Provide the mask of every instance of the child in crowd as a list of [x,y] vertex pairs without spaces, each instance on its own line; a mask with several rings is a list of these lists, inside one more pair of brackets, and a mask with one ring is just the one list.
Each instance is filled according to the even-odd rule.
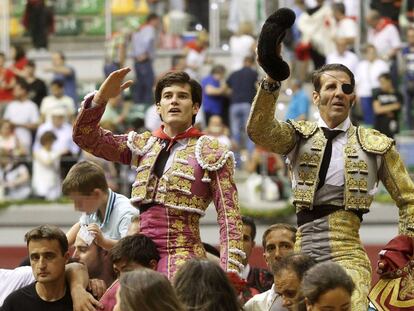
[[402,95],[394,87],[392,83],[392,78],[390,74],[384,73],[379,76],[380,87],[378,91],[376,91],[374,97],[373,106],[375,117],[374,128],[391,138],[395,138],[393,136],[399,132],[399,112],[400,112],[403,100]]
[[225,145],[230,149],[232,149],[236,148],[235,143],[233,143],[229,136],[229,130],[225,126],[223,123],[221,116],[217,115],[214,115],[210,117],[206,131],[206,135],[207,134],[216,138],[221,143]]
[[24,150],[21,146],[19,141],[15,133],[13,123],[8,120],[1,120],[0,123],[0,148],[8,151],[13,153],[13,154],[17,156],[24,155]]
[[73,245],[77,234],[81,230],[85,232],[85,236],[81,239],[90,241],[94,240],[97,245],[107,250],[111,249],[116,243],[120,239],[126,235],[133,216],[138,214],[138,210],[131,205],[129,199],[122,195],[114,192],[108,188],[108,184],[103,169],[95,163],[87,161],[83,161],[74,165],[70,170],[63,182],[62,187],[63,194],[69,197],[74,201],[75,209],[84,213],[79,221],[71,228],[67,234],[69,245]]
[[12,153],[4,149],[0,149],[0,201],[7,200],[22,200],[28,198],[31,192],[30,183],[30,174],[28,168],[23,164],[15,162]]
[[51,131],[47,131],[41,136],[40,140],[41,148],[33,152],[33,166],[32,187],[33,191],[36,196],[43,197],[47,200],[55,200],[61,196],[60,160],[61,154],[58,152],[52,150],[52,146],[56,139],[56,135]]

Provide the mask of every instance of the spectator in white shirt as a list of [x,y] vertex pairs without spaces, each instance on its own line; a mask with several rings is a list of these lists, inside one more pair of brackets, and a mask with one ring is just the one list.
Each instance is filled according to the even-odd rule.
[[331,53],[327,55],[327,59],[326,63],[329,64],[338,63],[342,64],[346,66],[354,73],[359,60],[357,55],[351,51],[347,50],[347,40],[344,38],[339,38],[341,39],[337,39],[335,43],[336,47],[336,51]]
[[16,84],[13,90],[13,94],[15,98],[6,108],[3,118],[12,122],[15,128],[15,132],[18,139],[21,144],[21,146],[26,154],[30,154],[32,143],[32,132],[38,127],[39,119],[39,111],[37,105],[28,98],[29,87],[27,82],[22,79],[17,79]]
[[40,142],[40,138],[46,131],[50,131],[54,133],[56,137],[56,139],[52,146],[52,150],[59,153],[63,155],[76,155],[79,151],[79,147],[73,142],[72,135],[72,125],[68,123],[65,119],[66,115],[66,110],[62,107],[56,107],[50,111],[52,122],[46,122],[40,125],[36,134],[35,142],[33,147],[33,151],[39,150],[41,146]]
[[397,61],[396,56],[401,47],[401,40],[400,35],[398,29],[394,24],[392,20],[386,17],[381,17],[377,11],[372,11],[367,15],[366,20],[369,26],[368,31],[367,42],[374,45],[376,47],[379,57],[388,62],[390,66],[390,74],[391,74],[394,87],[398,87],[398,74]]
[[42,121],[51,122],[52,117],[51,112],[54,108],[61,107],[66,110],[66,120],[70,122],[73,120],[76,112],[76,106],[74,100],[70,97],[64,94],[64,83],[60,80],[53,80],[50,86],[51,95],[48,96],[43,99],[40,108],[41,117]]
[[372,103],[373,88],[374,89],[379,87],[379,76],[383,73],[387,73],[390,69],[388,64],[383,60],[378,57],[375,46],[369,43],[363,50],[366,59],[360,61],[357,66],[355,71],[356,91],[357,96],[361,105],[364,124],[370,125],[374,125],[374,113]]
[[335,39],[344,39],[348,48],[355,50],[355,44],[357,43],[358,35],[358,26],[355,20],[351,18],[346,16],[345,8],[345,4],[341,2],[337,3],[333,3],[332,6],[333,14],[336,21],[337,22],[336,27]]

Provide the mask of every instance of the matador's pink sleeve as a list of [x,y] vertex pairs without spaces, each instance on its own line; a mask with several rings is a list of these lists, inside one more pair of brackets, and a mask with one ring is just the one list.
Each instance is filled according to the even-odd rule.
[[73,127],[73,140],[82,149],[98,157],[111,161],[119,162],[130,165],[132,157],[132,153],[127,145],[128,135],[115,135],[111,132],[100,127],[99,123],[105,110],[105,105],[103,105],[92,107],[93,94],[86,97],[82,104],[81,108]]
[[234,181],[234,157],[232,152],[224,149],[219,145],[217,140],[204,136],[199,139],[197,149],[198,160],[202,167],[207,171],[214,203],[217,211],[217,219],[220,229],[220,255],[221,265],[225,271],[231,271],[239,273],[243,269],[242,258],[246,257],[243,251],[242,234],[242,225],[236,185]]

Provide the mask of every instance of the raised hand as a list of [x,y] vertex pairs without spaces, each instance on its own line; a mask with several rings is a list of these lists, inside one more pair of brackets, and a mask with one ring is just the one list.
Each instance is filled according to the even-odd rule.
[[94,97],[94,102],[99,105],[105,105],[109,99],[117,96],[125,89],[129,87],[133,84],[133,80],[128,80],[124,83],[123,81],[126,76],[131,70],[130,68],[126,67],[115,71],[110,74],[102,84]]

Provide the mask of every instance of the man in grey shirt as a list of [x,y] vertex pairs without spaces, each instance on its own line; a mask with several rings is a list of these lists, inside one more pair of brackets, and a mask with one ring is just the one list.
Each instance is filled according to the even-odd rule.
[[160,19],[154,12],[148,15],[145,23],[140,26],[139,30],[132,35],[132,53],[134,60],[134,67],[137,81],[135,90],[134,99],[136,103],[142,103],[151,104],[153,103],[152,90],[154,79],[154,71],[152,65],[153,60],[155,57],[155,43],[157,35],[157,29],[160,24]]

